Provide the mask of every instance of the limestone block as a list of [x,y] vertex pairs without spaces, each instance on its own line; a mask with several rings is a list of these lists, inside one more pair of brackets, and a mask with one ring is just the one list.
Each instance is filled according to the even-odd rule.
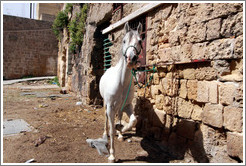
[[159,82],[159,77],[158,73],[155,73],[153,76],[153,82],[155,85],[159,85],[160,81]]
[[243,134],[236,133],[232,132],[227,132],[227,152],[230,156],[235,157],[239,157],[243,162]]
[[237,87],[238,89],[238,84],[232,83],[224,83],[220,85],[219,92],[219,100],[221,104],[226,105],[231,105],[233,103],[235,95],[237,94],[235,94]]
[[195,69],[191,68],[186,68],[188,69],[184,69],[182,73],[183,73],[183,75],[184,79],[193,80],[196,78],[195,74],[195,72],[196,74]]
[[213,81],[209,82],[209,101],[210,103],[217,104],[218,102],[218,83],[216,81]]
[[180,47],[179,55],[180,53],[179,57],[179,61],[184,62],[189,62],[192,58],[192,44],[185,44]]
[[243,36],[242,35],[238,37],[235,39],[234,52],[233,50],[234,56],[234,57],[241,58],[243,58]]
[[205,41],[206,37],[206,27],[205,23],[196,23],[198,24],[194,24],[189,27],[187,37],[188,38],[190,43],[196,43],[200,42]]
[[201,107],[198,105],[194,105],[193,110],[191,117],[193,120],[201,121],[202,119],[202,114],[203,110],[202,107]]
[[241,3],[214,3],[213,6],[213,12],[211,13],[211,17],[214,18],[223,17],[221,16],[231,15],[231,14],[243,11],[243,4]]
[[172,62],[176,61],[180,61],[181,53],[181,46],[180,45],[178,46],[171,47],[171,54],[170,61]]
[[235,99],[236,103],[235,103],[238,107],[243,108],[244,103],[243,100],[244,102],[243,91],[243,83],[242,81],[239,85],[239,86],[236,91]]
[[[197,131],[196,131],[194,139],[195,140],[194,143],[199,145],[200,143],[200,150],[204,150],[206,154],[205,155],[205,156],[209,156],[209,162],[222,163],[229,162],[227,163],[235,162],[235,160],[233,160],[230,158],[226,152],[227,146],[226,138],[225,133],[221,132],[210,127],[206,125],[202,124],[201,124]],[[199,149],[198,148],[195,152],[199,153]]]
[[181,119],[177,126],[177,134],[181,136],[189,139],[193,139],[194,137],[196,125],[196,123],[192,120]]
[[153,126],[160,127],[164,127],[164,126],[166,119],[166,115],[165,111],[161,110],[160,111],[157,107],[155,110],[154,108],[153,115]]
[[197,101],[199,102],[203,102],[205,103],[209,101],[209,88],[208,81],[198,81],[197,86]]
[[207,42],[202,42],[204,43],[199,43],[193,44],[191,50],[192,58],[191,58],[192,60],[197,59],[207,59],[207,54],[206,56],[205,52],[206,54]]
[[173,99],[172,98],[168,96],[164,96],[164,103],[163,107],[164,111],[168,114],[174,114],[173,111],[172,105]]
[[156,98],[155,104],[156,102],[156,108],[162,110],[163,108],[164,100],[164,96],[162,95],[157,95]]
[[178,109],[177,113],[178,111],[178,116],[183,118],[187,118],[187,119],[191,117],[191,114],[193,110],[193,104],[189,101],[187,101],[181,98],[179,98],[178,101]]
[[196,79],[201,80],[206,80],[208,81],[217,79],[217,74],[216,70],[212,67],[208,66],[208,67],[203,66],[199,66],[196,70],[196,74],[195,72]]
[[223,117],[224,115],[224,121],[223,126],[225,126],[225,128],[231,131],[233,131],[242,132],[243,122],[243,110],[244,109],[235,107],[229,106],[228,106],[224,108],[224,112]]
[[212,41],[208,46],[206,50],[206,54],[209,55],[209,59],[233,59],[242,58],[242,56],[241,52],[237,53],[234,52],[235,49],[239,50],[243,49],[242,48],[241,42],[237,42],[240,44],[236,44],[237,39],[231,38],[233,39],[220,39]]
[[223,125],[223,117],[222,113],[223,109],[223,106],[219,104],[213,104],[207,103],[204,108],[204,110],[202,116],[202,121],[206,124],[216,127],[221,128]]
[[236,37],[243,34],[243,12],[240,12],[235,15],[229,15],[228,18],[223,20],[221,31],[222,36],[227,37],[229,37],[236,36]]
[[221,21],[222,21],[221,18],[216,18],[218,19],[210,20],[207,24],[207,34],[206,38],[207,40],[211,40],[216,39],[220,37]]
[[186,87],[187,80],[182,79],[181,81],[180,79],[180,87],[179,92],[179,96],[185,99],[187,96],[187,85]]
[[160,60],[166,62],[167,61],[171,61],[172,53],[171,52],[171,48],[163,48],[165,49],[160,49],[158,50],[158,54],[160,58]]
[[230,65],[228,61],[226,60],[214,60],[213,67],[217,72],[218,75],[220,76],[225,75],[230,73]]
[[187,88],[188,94],[187,92],[188,99],[198,100],[197,99],[197,82],[199,81],[195,80],[188,80],[187,83]]
[[170,96],[174,95],[173,94],[173,89],[172,80],[168,78],[163,78],[161,83],[165,93],[166,94]]

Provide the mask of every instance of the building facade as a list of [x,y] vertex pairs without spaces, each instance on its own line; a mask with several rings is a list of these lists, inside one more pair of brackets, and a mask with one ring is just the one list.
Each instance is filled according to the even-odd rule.
[[[59,44],[58,71],[61,85],[77,94],[84,104],[102,104],[102,99],[99,93],[99,80],[104,72],[105,64],[104,59],[105,41],[109,40],[113,44],[108,49],[111,56],[111,65],[115,65],[121,55],[121,44],[124,33],[123,28],[126,21],[134,29],[141,22],[143,26],[142,38],[143,42],[143,50],[140,56],[140,69],[150,69],[155,65],[157,72],[138,73],[139,82],[145,84],[150,81],[150,85],[145,88],[138,88],[137,84],[134,102],[135,106],[135,112],[138,116],[137,133],[151,138],[159,142],[175,159],[196,162],[230,163],[243,161],[243,3],[161,3],[157,4],[139,3],[116,4],[108,3],[90,4],[87,14],[86,30],[81,51],[74,54],[69,53],[69,34],[67,28],[63,30],[63,38]],[[80,10],[80,5],[74,5],[71,18]],[[152,74],[154,79],[149,80]]]

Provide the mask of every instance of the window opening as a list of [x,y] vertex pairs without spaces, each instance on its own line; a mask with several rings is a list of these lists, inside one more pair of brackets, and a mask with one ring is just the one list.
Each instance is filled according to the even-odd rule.
[[109,68],[111,67],[112,56],[109,51],[109,48],[113,45],[111,41],[107,38],[106,39],[105,38],[103,42],[104,54],[104,71],[105,71]]

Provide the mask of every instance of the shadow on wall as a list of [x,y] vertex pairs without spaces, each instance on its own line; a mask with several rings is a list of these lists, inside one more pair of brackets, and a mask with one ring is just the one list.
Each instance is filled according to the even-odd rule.
[[[199,124],[192,121],[188,121],[184,119],[180,119],[179,122],[172,121],[170,127],[164,127],[160,128],[155,126],[157,124],[161,124],[162,122],[156,120],[160,118],[158,118],[153,116],[158,116],[154,113],[154,109],[150,101],[144,98],[138,98],[135,110],[138,116],[137,131],[136,135],[144,137],[141,142],[141,146],[149,155],[141,156],[136,157],[134,161],[143,161],[153,163],[169,163],[170,161],[175,162],[175,160],[184,160],[185,162],[189,162],[208,163],[209,159],[207,155],[203,146],[203,136]],[[139,110],[142,110],[140,115]]]

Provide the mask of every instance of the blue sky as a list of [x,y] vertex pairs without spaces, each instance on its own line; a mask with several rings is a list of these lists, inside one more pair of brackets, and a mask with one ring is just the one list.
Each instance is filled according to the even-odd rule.
[[[5,3],[4,1],[3,6],[3,14],[8,15],[16,16],[21,17],[30,18],[30,3]],[[36,4],[34,3],[32,3],[32,9],[34,5],[34,10],[32,10],[32,18],[36,18]]]

